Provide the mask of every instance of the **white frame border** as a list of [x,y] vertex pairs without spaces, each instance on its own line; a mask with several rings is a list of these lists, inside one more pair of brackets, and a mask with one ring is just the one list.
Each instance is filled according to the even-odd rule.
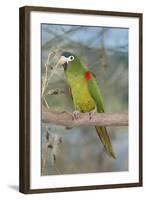
[[[31,110],[30,111],[30,123],[31,127],[30,132],[30,189],[58,188],[63,187],[71,187],[93,185],[121,184],[130,183],[134,183],[139,182],[139,18],[127,17],[92,15],[83,14],[55,13],[32,11],[30,14],[31,23],[30,24],[30,72],[30,78],[31,82],[30,87],[31,100],[30,105]],[[41,156],[41,152],[40,131],[41,123],[40,119],[41,115],[40,110],[41,110],[40,105],[41,105],[40,98],[40,65],[41,61],[40,34],[40,25],[41,23],[82,25],[95,26],[95,25],[102,26],[118,27],[129,28],[129,95],[129,171],[127,172],[98,173],[87,174],[65,175],[41,176],[40,162]]]

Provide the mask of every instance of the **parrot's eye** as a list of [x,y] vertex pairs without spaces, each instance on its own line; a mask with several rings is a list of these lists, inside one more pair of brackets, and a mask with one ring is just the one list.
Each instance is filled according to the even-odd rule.
[[71,62],[72,61],[74,60],[74,56],[70,56],[69,58]]

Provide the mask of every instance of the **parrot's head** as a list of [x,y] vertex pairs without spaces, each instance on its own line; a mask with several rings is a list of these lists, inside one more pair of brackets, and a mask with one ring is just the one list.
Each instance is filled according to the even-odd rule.
[[59,60],[59,64],[63,66],[64,70],[66,71],[69,66],[73,64],[74,64],[75,59],[77,59],[77,58],[73,53],[67,52],[63,52]]

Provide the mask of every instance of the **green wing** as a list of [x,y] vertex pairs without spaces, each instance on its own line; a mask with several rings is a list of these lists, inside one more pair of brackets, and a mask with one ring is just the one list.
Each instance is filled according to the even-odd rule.
[[91,72],[89,73],[91,73],[91,77],[90,80],[87,81],[88,87],[89,90],[91,95],[95,102],[97,106],[97,111],[100,112],[104,112],[103,99],[99,88],[96,80],[96,76]]
[[[91,72],[91,76],[90,80],[87,81],[89,91],[97,106],[97,111],[100,113],[104,112],[103,99],[99,88],[96,80],[96,76],[92,73]],[[110,136],[109,138],[108,133],[106,127],[101,126],[99,127],[100,126],[95,126],[97,133],[105,149],[105,150],[109,156],[113,157],[115,159],[116,157],[114,152],[112,146],[110,139]]]

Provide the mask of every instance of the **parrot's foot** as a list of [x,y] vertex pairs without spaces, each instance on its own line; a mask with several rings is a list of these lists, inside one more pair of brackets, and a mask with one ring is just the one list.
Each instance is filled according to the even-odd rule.
[[72,119],[73,120],[78,120],[80,116],[80,112],[76,110],[73,112]]
[[89,112],[89,120],[91,120],[97,112],[97,109],[96,108],[92,110]]

